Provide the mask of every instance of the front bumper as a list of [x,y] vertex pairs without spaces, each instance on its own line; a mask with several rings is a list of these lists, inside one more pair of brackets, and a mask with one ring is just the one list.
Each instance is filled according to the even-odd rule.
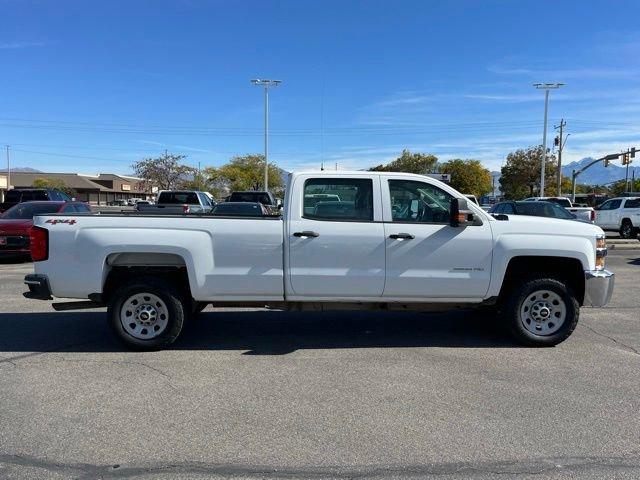
[[23,293],[23,296],[30,299],[47,300],[52,300],[51,290],[49,284],[48,279],[45,275],[29,274],[25,276],[24,283],[29,287],[29,291]]
[[614,273],[606,270],[601,270],[597,271],[585,271],[585,292],[584,305],[587,306],[600,307],[605,305],[610,301],[613,291],[615,278]]

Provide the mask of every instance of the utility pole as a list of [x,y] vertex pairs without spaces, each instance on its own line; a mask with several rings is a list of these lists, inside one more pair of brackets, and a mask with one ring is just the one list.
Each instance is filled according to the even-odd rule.
[[7,171],[7,191],[9,190],[11,183],[11,175],[10,154],[10,146],[6,144],[6,151]]
[[561,190],[562,176],[562,155],[564,144],[567,139],[563,140],[563,129],[566,124],[565,119],[561,119],[560,125],[553,128],[559,130],[559,134],[556,138],[558,149],[558,155],[557,178],[557,196],[561,196],[562,192]]
[[537,83],[532,85],[537,89],[541,89],[545,90],[544,122],[542,146],[541,165],[541,175],[539,196],[544,196],[545,186],[545,171],[547,152],[546,142],[547,126],[548,109],[549,89],[557,89],[564,85],[563,83]]
[[269,87],[276,87],[283,82],[280,80],[258,79],[254,79],[250,81],[253,85],[262,86],[264,87],[264,155],[265,159],[264,176],[264,190],[268,192],[268,149],[269,111],[268,98]]

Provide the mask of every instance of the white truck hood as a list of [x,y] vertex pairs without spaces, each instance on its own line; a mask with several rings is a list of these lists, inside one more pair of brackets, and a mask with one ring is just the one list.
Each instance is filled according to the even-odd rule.
[[584,222],[560,219],[521,215],[506,215],[507,220],[499,220],[492,217],[491,223],[494,233],[499,234],[523,234],[558,235],[578,237],[593,239],[594,243],[597,235],[604,235],[604,231],[596,225]]

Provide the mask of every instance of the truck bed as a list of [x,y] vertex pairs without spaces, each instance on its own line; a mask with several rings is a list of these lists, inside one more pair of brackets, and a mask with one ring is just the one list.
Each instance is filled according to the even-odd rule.
[[[52,294],[57,297],[88,298],[91,294],[102,291],[102,284],[109,271],[122,265],[185,266],[189,274],[189,285],[196,300],[225,301],[264,299],[279,301],[284,298],[283,257],[283,223],[279,216],[251,217],[217,217],[210,214],[190,214],[168,215],[133,212],[123,212],[94,215],[55,215],[39,216],[34,219],[34,225],[46,227],[49,231],[49,259],[38,263],[38,271],[55,280],[64,275],[64,281],[52,281]],[[236,295],[240,292],[249,292],[245,295]]]

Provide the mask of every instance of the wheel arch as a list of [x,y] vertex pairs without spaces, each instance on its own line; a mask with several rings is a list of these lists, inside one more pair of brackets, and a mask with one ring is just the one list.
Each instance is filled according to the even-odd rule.
[[125,282],[140,277],[150,276],[163,278],[169,281],[184,295],[188,298],[192,297],[192,277],[189,273],[189,266],[182,255],[171,253],[143,252],[116,252],[108,255],[105,259],[103,273],[103,288],[100,296],[103,303],[108,303],[116,289]]
[[524,255],[514,257],[510,259],[506,268],[499,294],[499,299],[504,299],[513,287],[523,278],[530,278],[534,276],[553,278],[562,282],[570,288],[575,294],[578,302],[581,306],[584,302],[585,286],[585,281],[583,263],[577,258],[536,255]]

